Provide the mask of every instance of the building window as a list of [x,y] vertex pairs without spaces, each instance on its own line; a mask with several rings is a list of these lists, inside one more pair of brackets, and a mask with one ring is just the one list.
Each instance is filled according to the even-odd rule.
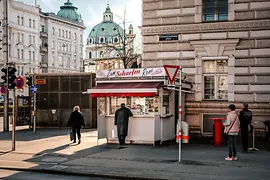
[[24,59],[24,50],[21,50],[21,59]]
[[68,38],[68,31],[66,31],[66,38]]
[[20,41],[20,33],[17,33],[17,39],[19,43]]
[[45,26],[43,24],[41,27],[41,31],[44,32],[45,32]]
[[29,60],[31,60],[31,51],[29,51]]
[[35,61],[35,52],[33,52],[33,61]]
[[33,20],[33,28],[35,28],[35,20]]
[[20,25],[20,16],[17,16],[17,24]]
[[24,42],[24,34],[22,32],[22,42]]
[[203,66],[204,86],[204,99],[207,100],[227,100],[228,98],[227,94],[228,92],[228,84],[227,82],[228,78],[227,69],[228,65],[228,61],[226,60],[205,60],[207,61],[203,61]]
[[35,36],[33,36],[33,44],[35,44]]
[[21,67],[21,74],[23,77],[24,73],[24,67]]
[[93,58],[92,57],[92,52],[89,52],[89,59]]
[[24,17],[21,17],[21,24],[23,27],[24,23]]
[[69,32],[69,39],[71,39],[71,32]]
[[29,35],[29,42],[30,46],[32,42],[32,37],[33,36]]
[[31,23],[32,23],[31,19],[29,19],[29,26],[31,29]]
[[53,26],[52,31],[53,36],[55,34],[55,30]]
[[21,50],[17,49],[17,58],[20,59],[20,51]]
[[74,40],[78,39],[77,38],[76,36],[78,35],[75,33],[74,34]]
[[61,35],[61,30],[59,28],[59,38]]
[[203,5],[204,20],[205,22],[210,21],[223,21],[228,20],[228,0],[204,0]]
[[33,73],[35,73],[35,68],[33,68]]
[[62,37],[64,37],[64,30],[62,30]]
[[83,39],[81,34],[80,37],[80,41],[83,42]]

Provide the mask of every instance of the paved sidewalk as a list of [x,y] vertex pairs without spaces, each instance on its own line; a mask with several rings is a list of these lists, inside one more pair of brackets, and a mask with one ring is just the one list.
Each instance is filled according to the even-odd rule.
[[[225,146],[219,147],[213,147],[213,145],[196,143],[183,145],[183,164],[177,163],[178,157],[178,147],[176,144],[157,147],[134,145],[129,145],[123,149],[117,149],[117,145],[104,144],[97,147],[96,143],[95,132],[84,130],[82,144],[78,145],[72,144],[65,144],[65,140],[61,140],[69,137],[66,135],[50,137],[50,141],[45,141],[46,138],[38,140],[28,141],[30,149],[25,146],[17,151],[10,153],[0,153],[0,168],[64,174],[92,176],[116,178],[121,179],[187,179],[216,179],[214,180],[233,179],[253,180],[269,179],[270,174],[269,169],[270,169],[268,145],[263,143],[259,147],[262,151],[246,154],[238,153],[239,161],[227,162],[224,159],[227,154],[227,149]],[[49,143],[46,145],[52,147],[48,150],[43,150],[46,146],[45,142]]]

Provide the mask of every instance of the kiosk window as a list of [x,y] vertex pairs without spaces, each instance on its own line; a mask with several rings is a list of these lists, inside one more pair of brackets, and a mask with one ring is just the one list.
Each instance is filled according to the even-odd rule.
[[98,115],[105,115],[105,111],[106,113],[105,109],[106,103],[105,104],[106,100],[104,97],[100,97],[102,98],[98,98]]
[[169,95],[163,95],[163,105],[162,114],[169,114]]
[[110,106],[111,104],[110,114],[115,114],[115,111],[120,108],[121,103],[125,103],[126,105],[126,107],[130,109],[134,115],[154,114],[159,112],[159,98],[157,97],[127,97],[123,98],[117,97],[111,97],[111,101]]

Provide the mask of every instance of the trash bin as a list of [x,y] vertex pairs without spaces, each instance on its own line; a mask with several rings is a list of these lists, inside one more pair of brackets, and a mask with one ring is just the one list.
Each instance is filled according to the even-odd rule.
[[189,143],[189,124],[187,122],[183,121],[182,121],[181,125],[182,123],[181,130],[182,128],[181,135],[179,133],[179,126],[177,123],[177,129],[176,142],[179,143],[179,139],[181,138],[182,139],[182,143]]
[[182,122],[182,143],[189,143],[189,124],[187,122],[183,121]]

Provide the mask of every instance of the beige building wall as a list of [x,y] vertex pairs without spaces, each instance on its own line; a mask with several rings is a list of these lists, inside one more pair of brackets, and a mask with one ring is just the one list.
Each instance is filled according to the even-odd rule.
[[[223,22],[203,22],[203,0],[143,0],[142,24],[143,46],[143,67],[147,67],[167,65],[182,65],[184,72],[188,74],[188,79],[194,82],[194,89],[195,93],[187,95],[186,100],[186,119],[193,127],[197,127],[203,132],[204,126],[207,122],[207,114],[221,115],[226,113],[228,105],[231,103],[237,104],[237,110],[240,110],[242,102],[248,102],[253,113],[255,122],[257,127],[262,128],[264,120],[270,119],[270,23],[270,0],[264,0],[257,1],[251,0],[228,0],[228,20]],[[204,100],[204,91],[203,62],[209,60],[219,60],[227,60],[228,65],[226,74],[228,83],[228,91],[226,100]],[[178,34],[178,40],[172,41],[160,41],[159,36],[165,34]]]

